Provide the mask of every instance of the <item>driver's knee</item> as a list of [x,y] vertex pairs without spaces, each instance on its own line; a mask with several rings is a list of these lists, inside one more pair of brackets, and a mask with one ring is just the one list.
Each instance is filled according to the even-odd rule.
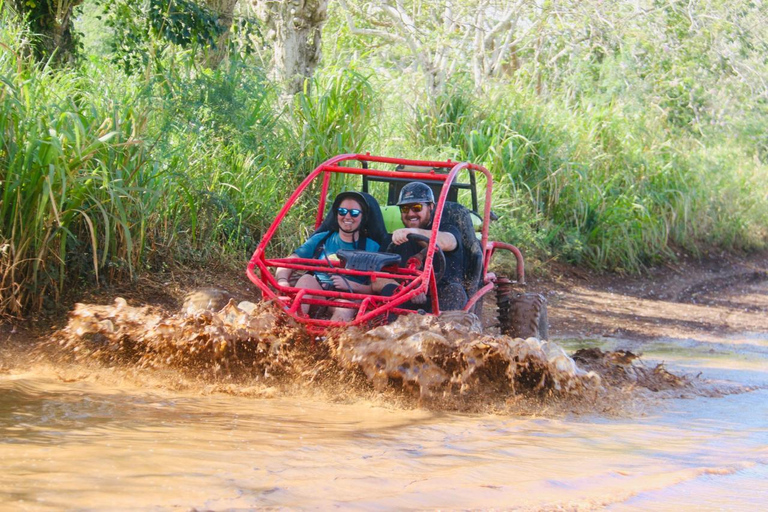
[[460,310],[464,308],[468,300],[466,291],[460,283],[452,282],[441,286],[438,290],[438,298],[439,306],[441,311]]
[[396,282],[391,279],[382,278],[378,279],[372,280],[371,285],[372,293],[384,295],[384,289],[391,285],[395,285],[396,289]]

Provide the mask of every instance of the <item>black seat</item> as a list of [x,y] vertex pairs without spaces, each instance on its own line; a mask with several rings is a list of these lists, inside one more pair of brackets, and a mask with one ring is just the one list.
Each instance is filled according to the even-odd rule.
[[446,201],[441,220],[441,227],[449,225],[458,227],[461,235],[464,252],[463,259],[464,269],[463,282],[468,298],[472,297],[481,286],[483,266],[483,250],[481,242],[476,236],[470,210],[457,202]]
[[391,241],[391,236],[387,231],[379,203],[371,194],[364,192],[360,192],[367,202],[369,213],[369,219],[367,225],[368,236],[379,244],[381,251],[385,250]]

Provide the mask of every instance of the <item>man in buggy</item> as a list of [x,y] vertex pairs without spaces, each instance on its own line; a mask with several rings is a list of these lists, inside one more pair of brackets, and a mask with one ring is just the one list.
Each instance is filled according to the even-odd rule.
[[[423,238],[430,239],[436,202],[431,188],[423,182],[411,182],[401,189],[397,205],[400,209],[401,219],[404,227],[396,230],[392,233],[392,244],[389,249],[401,256],[401,264],[405,265],[410,258],[422,253],[423,247],[416,241],[409,239],[409,235],[419,235]],[[465,273],[465,248],[460,227],[455,224],[450,216],[444,215],[441,221],[436,241],[437,246],[445,255],[445,267],[437,284],[438,303],[441,311],[464,309],[468,299],[464,283]],[[381,279],[373,282],[373,291],[388,296],[393,295],[398,287],[397,282]],[[431,312],[431,302],[426,294],[419,294],[403,306],[410,309],[422,309],[427,312]]]

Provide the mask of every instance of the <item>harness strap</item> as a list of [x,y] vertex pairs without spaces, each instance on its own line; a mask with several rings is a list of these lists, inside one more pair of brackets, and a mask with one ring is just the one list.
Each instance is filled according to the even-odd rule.
[[321,240],[317,245],[315,248],[312,259],[318,259],[321,253],[323,252],[325,243],[330,237],[330,236],[334,233],[329,231]]

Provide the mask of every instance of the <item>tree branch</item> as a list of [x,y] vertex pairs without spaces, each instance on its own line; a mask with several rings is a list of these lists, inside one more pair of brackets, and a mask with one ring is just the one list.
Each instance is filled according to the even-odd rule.
[[406,42],[403,38],[393,33],[381,30],[359,28],[356,26],[349,7],[346,0],[338,0],[344,11],[346,21],[349,29],[352,34],[374,37],[380,38],[395,42]]

